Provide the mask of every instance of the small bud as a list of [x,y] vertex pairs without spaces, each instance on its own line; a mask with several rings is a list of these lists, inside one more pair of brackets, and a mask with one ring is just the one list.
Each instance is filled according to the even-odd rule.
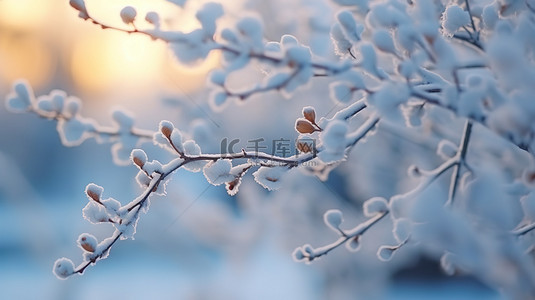
[[316,116],[314,108],[310,106],[306,106],[308,107],[304,107],[302,113],[305,119],[306,119],[312,123],[313,125],[315,122],[315,120]]
[[95,184],[92,183],[87,186],[85,191],[88,197],[92,200],[98,203],[101,203],[100,200],[103,190],[103,188]]
[[394,252],[399,248],[396,246],[381,246],[378,251],[377,254],[378,258],[382,261],[388,261],[392,259]]
[[84,0],[70,0],[69,3],[73,8],[80,12],[80,16],[85,15],[87,15],[87,11],[86,9]]
[[78,241],[79,246],[84,250],[91,253],[95,252],[96,248],[98,244],[97,240],[93,235],[85,233],[84,233],[79,236]]
[[145,19],[148,23],[152,24],[157,27],[160,25],[160,19],[158,13],[151,11],[146,14]]
[[174,128],[174,126],[171,122],[167,121],[164,121],[160,122],[160,132],[169,140],[171,140],[171,135]]
[[373,197],[366,201],[365,201],[363,205],[364,215],[368,217],[372,217],[377,214],[387,212],[389,208],[388,209],[388,204],[387,200],[381,197]]
[[137,13],[135,9],[131,6],[126,6],[121,10],[120,15],[122,19],[125,24],[129,24],[133,23],[136,17]]
[[325,212],[324,216],[324,220],[325,224],[333,230],[333,231],[340,232],[339,226],[340,226],[343,221],[342,211],[336,209],[332,209]]
[[295,128],[299,133],[305,134],[308,133],[312,133],[316,131],[316,130],[312,124],[312,123],[305,119],[299,119],[296,121]]
[[301,247],[299,247],[295,249],[292,254],[294,260],[298,262],[303,261],[306,259],[305,253]]
[[418,166],[414,165],[410,165],[407,171],[409,177],[413,178],[417,178],[421,176],[422,174]]
[[56,261],[53,268],[53,272],[58,278],[63,280],[74,273],[74,266],[73,262],[69,259],[65,258],[63,258],[56,260]]
[[131,158],[134,164],[140,168],[141,169],[143,169],[143,167],[145,164],[147,160],[147,156],[145,152],[143,150],[139,149],[134,149],[131,154]]
[[360,248],[360,240],[359,242],[360,236],[358,235],[348,240],[345,244],[346,249],[351,252],[357,252]]

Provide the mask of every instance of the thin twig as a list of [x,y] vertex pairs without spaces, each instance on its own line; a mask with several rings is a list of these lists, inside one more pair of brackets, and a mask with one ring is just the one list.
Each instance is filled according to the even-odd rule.
[[450,206],[453,205],[454,198],[457,190],[460,177],[461,171],[462,166],[465,165],[465,161],[468,147],[470,139],[472,128],[473,125],[471,120],[467,120],[463,132],[462,141],[456,157],[458,162],[455,164],[449,191],[448,198],[447,203],[446,201],[446,206]]

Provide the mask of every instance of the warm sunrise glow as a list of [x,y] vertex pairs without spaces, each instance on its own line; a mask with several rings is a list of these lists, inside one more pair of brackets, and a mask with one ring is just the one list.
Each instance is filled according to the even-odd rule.
[[[175,59],[165,43],[158,41],[153,41],[149,38],[140,34],[131,34],[110,30],[97,30],[88,34],[81,35],[74,47],[70,62],[73,78],[78,87],[89,92],[98,92],[107,90],[119,84],[123,84],[140,89],[152,87],[159,80],[163,80],[173,86],[178,87],[184,92],[191,92],[199,88],[204,84],[207,73],[219,64],[219,55],[212,53],[205,61],[193,66],[183,66]],[[137,28],[149,28],[149,24],[144,21],[144,15],[151,10],[159,13],[163,23],[170,19],[175,19],[180,15],[179,21],[169,25],[177,30],[188,31],[198,28],[199,24],[194,15],[175,6],[166,1],[134,1],[112,2],[101,0],[87,1],[87,6],[93,17],[109,25],[128,29],[129,26],[121,22],[119,15],[121,9],[128,4],[135,7],[138,16],[136,22]]]
[[0,26],[11,27],[19,29],[29,29],[34,28],[46,21],[46,18],[52,5],[48,1],[38,0],[2,0],[0,3]]

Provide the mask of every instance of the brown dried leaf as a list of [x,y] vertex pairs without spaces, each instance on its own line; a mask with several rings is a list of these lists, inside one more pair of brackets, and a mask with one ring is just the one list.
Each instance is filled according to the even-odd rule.
[[312,124],[312,123],[307,120],[303,119],[298,119],[296,122],[295,129],[300,133],[304,134],[308,133],[312,133],[316,131],[316,130]]
[[311,122],[313,125],[315,122],[316,116],[314,108],[310,107],[305,107],[307,108],[303,109],[303,114],[304,118]]

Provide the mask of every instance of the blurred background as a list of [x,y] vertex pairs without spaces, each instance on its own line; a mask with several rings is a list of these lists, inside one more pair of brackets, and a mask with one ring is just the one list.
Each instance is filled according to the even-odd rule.
[[[169,184],[167,197],[154,197],[149,213],[140,219],[135,240],[121,241],[113,247],[110,257],[87,269],[86,274],[60,281],[51,273],[54,260],[64,256],[80,264],[82,257],[75,241],[80,233],[89,232],[103,240],[114,231],[107,225],[92,225],[82,218],[81,211],[87,200],[83,192],[86,185],[93,182],[105,188],[105,195],[126,203],[141,192],[134,179],[137,172],[134,166],[114,166],[108,145],[90,140],[78,147],[68,148],[61,145],[54,123],[28,114],[12,114],[0,105],[0,299],[304,299],[499,299],[497,293],[467,276],[452,278],[442,275],[437,262],[422,255],[415,249],[405,246],[390,263],[380,262],[375,255],[379,245],[394,242],[389,219],[381,223],[363,237],[360,253],[350,253],[342,247],[311,265],[295,263],[290,256],[293,249],[306,243],[319,246],[330,242],[337,237],[323,225],[323,212],[334,207],[344,211],[347,229],[363,220],[360,204],[370,196],[390,196],[413,184],[405,175],[406,167],[424,152],[433,149],[435,141],[399,136],[399,132],[384,130],[369,138],[365,146],[355,149],[350,160],[331,173],[326,183],[297,169],[286,176],[282,190],[269,193],[247,176],[237,196],[229,197],[222,187],[210,186],[202,175],[179,171]],[[137,116],[137,127],[156,131],[159,120],[168,119],[199,143],[205,153],[219,152],[222,138],[241,139],[236,148],[246,147],[249,140],[264,138],[269,153],[274,139],[295,141],[297,135],[293,128],[303,106],[314,105],[319,116],[331,116],[339,108],[328,99],[328,79],[319,78],[310,89],[299,91],[289,101],[274,93],[257,96],[242,104],[232,103],[221,112],[212,112],[207,101],[206,75],[220,64],[219,54],[213,53],[205,61],[194,66],[181,66],[165,44],[140,35],[131,35],[101,28],[79,18],[66,0],[0,0],[0,98],[4,99],[16,79],[26,78],[39,96],[56,88],[83,99],[83,115],[111,125],[109,113],[114,106],[123,107]],[[283,33],[293,33],[319,56],[329,56],[329,25],[336,8],[321,1],[251,1],[224,1],[227,14],[220,25],[229,26],[247,11],[262,16],[266,24],[266,39],[277,41]],[[203,1],[191,1],[183,8],[166,1],[86,0],[87,7],[94,17],[108,25],[123,26],[118,13],[126,4],[135,6],[140,17],[150,10],[159,12],[167,27],[187,31],[199,27],[193,14]],[[263,74],[256,68],[231,77],[231,86],[246,86],[262,78]],[[170,157],[148,144],[146,148],[149,154],[164,161]],[[422,164],[434,165],[436,161],[424,158]]]

